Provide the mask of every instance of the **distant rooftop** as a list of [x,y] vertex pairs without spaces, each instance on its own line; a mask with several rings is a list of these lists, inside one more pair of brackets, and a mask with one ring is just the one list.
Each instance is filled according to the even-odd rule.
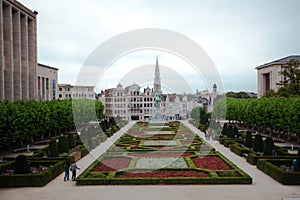
[[289,61],[293,59],[296,60],[298,60],[300,63],[300,55],[290,55],[292,56],[288,56],[274,61],[267,63],[266,63],[255,68],[255,69],[259,69],[267,67],[273,65],[280,65],[285,64]]

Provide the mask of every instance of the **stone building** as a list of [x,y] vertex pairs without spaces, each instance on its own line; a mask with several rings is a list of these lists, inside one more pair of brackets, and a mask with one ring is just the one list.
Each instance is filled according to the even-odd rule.
[[267,91],[272,90],[277,91],[280,86],[276,84],[283,80],[283,77],[281,73],[281,66],[285,64],[289,61],[293,59],[300,61],[300,55],[292,55],[267,63],[256,67],[257,73],[258,96],[259,98],[265,95]]
[[37,55],[37,31],[36,24],[37,12],[30,10],[20,3],[14,0],[0,0],[0,53],[0,100],[36,99],[36,77]]
[[48,66],[43,64],[38,63],[36,70],[36,82],[37,100],[53,100],[57,98],[57,92],[58,74],[58,69],[53,67]]
[[75,85],[75,86],[68,84],[58,84],[58,92],[57,90],[58,95],[58,99],[79,99],[83,98],[88,99],[95,99],[94,86],[83,86]]
[[98,98],[105,106],[105,117],[119,117],[125,120],[145,120],[154,119],[156,116],[156,94],[159,92],[161,101],[159,106],[161,113],[162,119],[166,119],[175,120],[188,118],[191,111],[194,107],[201,106],[195,98],[190,95],[182,94],[163,94],[161,88],[161,80],[159,70],[158,59],[156,59],[155,73],[154,82],[154,88],[147,87],[143,89],[135,83],[131,85],[124,88],[120,83],[116,88],[112,88],[102,91]]

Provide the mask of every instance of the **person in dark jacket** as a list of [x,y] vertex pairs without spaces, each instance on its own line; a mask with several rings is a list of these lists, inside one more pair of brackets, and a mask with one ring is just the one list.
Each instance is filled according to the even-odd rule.
[[64,181],[70,180],[69,179],[69,171],[70,165],[68,160],[66,160],[63,166],[65,172],[64,177]]

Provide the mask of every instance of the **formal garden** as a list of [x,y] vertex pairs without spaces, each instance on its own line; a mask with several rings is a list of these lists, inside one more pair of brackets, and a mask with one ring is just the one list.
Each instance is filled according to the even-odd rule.
[[106,153],[102,155],[87,168],[76,180],[78,185],[106,185],[129,184],[252,184],[252,178],[217,151],[201,138],[186,127],[181,122],[176,122],[160,123],[138,122],[132,127],[108,149]]
[[[300,118],[300,102],[299,98],[273,98],[251,99],[242,99],[226,98],[226,118],[230,122],[223,126],[219,142],[239,156],[245,157],[247,162],[252,165],[256,165],[256,167],[279,182],[288,185],[300,185],[300,155],[299,148],[292,145],[284,146],[278,144],[286,141],[299,143],[300,126],[299,122]],[[219,106],[225,102],[218,102],[216,107]]]
[[[67,100],[45,101],[41,102],[33,101],[0,102],[1,113],[0,116],[1,120],[0,139],[1,142],[0,147],[4,149],[8,149],[19,156],[15,157],[1,157],[0,170],[0,187],[25,186],[43,186],[63,172],[63,164],[67,159],[70,163],[76,161],[87,155],[90,151],[99,145],[129,122],[116,119],[105,120],[95,123],[89,123],[93,118],[83,113],[80,116],[81,124],[76,124],[77,132],[73,121],[72,100]],[[99,101],[87,100],[79,100],[78,102],[82,109],[88,109],[92,104],[97,114],[97,118],[102,118],[103,106]],[[41,146],[38,144],[42,144],[42,148],[31,148],[30,145]],[[28,156],[22,154],[30,152]]]

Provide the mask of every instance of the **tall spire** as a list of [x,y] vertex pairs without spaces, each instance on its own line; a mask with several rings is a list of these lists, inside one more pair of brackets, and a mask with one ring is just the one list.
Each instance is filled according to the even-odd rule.
[[155,71],[154,86],[154,93],[162,93],[161,86],[161,81],[159,68],[158,61],[158,56],[156,56],[156,62]]

